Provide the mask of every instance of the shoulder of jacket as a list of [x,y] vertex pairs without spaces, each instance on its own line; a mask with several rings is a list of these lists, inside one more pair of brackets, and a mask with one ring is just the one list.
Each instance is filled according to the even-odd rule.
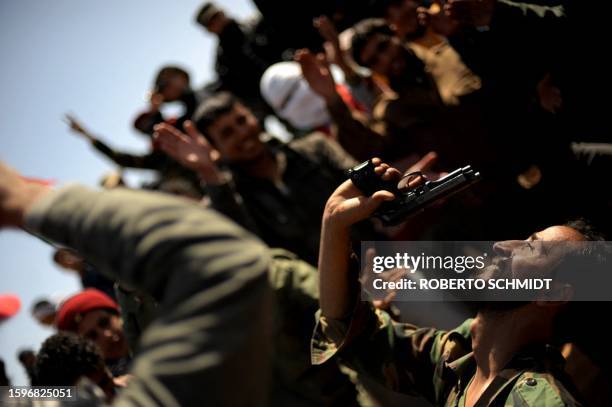
[[538,406],[544,405],[548,407],[565,406],[582,406],[562,383],[550,373],[544,372],[525,372],[519,376],[510,393],[510,397],[511,405]]

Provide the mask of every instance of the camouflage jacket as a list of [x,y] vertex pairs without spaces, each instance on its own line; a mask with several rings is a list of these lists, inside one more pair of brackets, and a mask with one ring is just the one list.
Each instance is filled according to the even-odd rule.
[[[449,332],[428,328],[419,328],[413,325],[393,321],[386,312],[373,309],[361,302],[350,321],[333,320],[320,316],[311,344],[312,364],[322,364],[337,355],[352,368],[384,385],[392,391],[408,394],[420,394],[437,406],[463,406],[465,401],[465,390],[476,371],[476,363],[471,350],[470,329],[471,319],[467,320],[457,328]],[[568,389],[573,387],[565,378],[563,371],[563,359],[560,352],[550,346],[545,345],[527,349],[517,354],[495,380],[494,393],[485,392],[484,405],[490,406],[575,406],[580,405]]]

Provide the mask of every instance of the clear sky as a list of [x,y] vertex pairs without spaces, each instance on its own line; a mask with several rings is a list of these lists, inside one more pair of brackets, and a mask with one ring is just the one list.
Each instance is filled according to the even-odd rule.
[[[130,128],[136,112],[145,107],[144,95],[150,87],[157,68],[168,63],[184,66],[189,72],[196,87],[213,78],[215,40],[192,22],[195,12],[203,2],[195,0],[168,1],[160,0],[111,0],[103,1],[81,0],[0,0],[0,158],[26,175],[55,180],[59,183],[75,181],[92,186],[97,185],[101,175],[115,169],[114,165],[96,153],[83,141],[71,134],[61,119],[64,113],[73,112],[90,129],[114,146],[137,152],[148,150],[148,142]],[[46,296],[66,296],[78,290],[80,285],[75,277],[56,268],[51,261],[51,249],[44,243],[22,232],[0,231],[0,293],[15,293],[22,299],[22,308],[18,315],[0,325],[0,356],[6,363],[9,377],[16,386],[26,384],[25,375],[16,358],[17,349],[28,347],[37,350],[40,344],[52,331],[40,327],[29,315],[30,306],[35,299]],[[251,16],[256,10],[249,0],[217,0],[230,15],[240,18]],[[132,180],[141,176],[134,173],[127,179]]]

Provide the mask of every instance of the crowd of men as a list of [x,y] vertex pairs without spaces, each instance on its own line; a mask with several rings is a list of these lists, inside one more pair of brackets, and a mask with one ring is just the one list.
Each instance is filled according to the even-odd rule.
[[[538,252],[512,262],[536,241],[603,241],[611,231],[612,190],[607,177],[612,167],[611,125],[605,114],[604,39],[596,34],[606,13],[581,9],[576,1],[522,3],[505,0],[374,0],[285,2],[257,0],[258,17],[238,22],[221,5],[207,3],[195,12],[195,22],[218,40],[214,81],[197,90],[183,66],[164,66],[156,73],[147,110],[137,114],[133,127],[151,139],[151,152],[140,156],[115,150],[73,117],[66,117],[71,129],[119,167],[119,173],[103,178],[100,191],[75,185],[57,189],[27,179],[0,162],[0,227],[18,227],[56,244],[53,262],[78,276],[84,290],[58,303],[45,298],[32,306],[33,318],[58,330],[35,351],[22,351],[19,357],[33,386],[77,386],[81,402],[93,405],[162,405],[385,406],[389,405],[520,406],[610,405],[611,353],[602,334],[608,302],[541,301],[399,306],[391,301],[362,301],[359,289],[359,242],[384,240],[497,241],[496,254],[507,261],[494,270],[520,275],[523,266],[551,274],[567,259],[543,262]],[[372,216],[379,206],[398,197],[383,189],[368,196],[347,179],[346,171],[364,160],[371,160],[376,178],[408,188],[470,164],[482,174],[481,182],[394,227],[385,227]],[[155,181],[139,187],[124,184],[123,169],[151,169],[157,173]],[[274,115],[292,137],[282,142],[263,123]],[[179,103],[183,110],[179,118],[163,115],[167,103]],[[405,173],[419,173],[406,183]]]

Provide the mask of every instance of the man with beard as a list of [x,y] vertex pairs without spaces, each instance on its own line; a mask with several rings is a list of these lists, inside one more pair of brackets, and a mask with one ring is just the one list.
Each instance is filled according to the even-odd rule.
[[[312,341],[312,363],[321,364],[337,356],[361,373],[365,374],[397,392],[422,395],[436,405],[483,405],[544,405],[554,406],[579,405],[564,374],[561,353],[549,345],[557,340],[559,315],[566,310],[567,301],[549,301],[484,303],[474,319],[468,319],[456,329],[449,332],[394,322],[386,312],[374,309],[366,303],[360,301],[357,281],[349,266],[350,250],[348,239],[351,225],[368,217],[385,201],[393,201],[394,195],[387,191],[379,191],[367,198],[349,181],[345,181],[328,200],[323,218],[321,248],[319,260],[320,282],[320,316]],[[542,262],[542,256],[533,251],[534,241],[585,241],[591,236],[578,230],[578,226],[553,226],[533,234],[527,241],[509,241],[497,243],[495,249],[513,275],[519,275],[527,270],[550,270],[559,263]],[[399,172],[375,158],[376,174],[386,181],[399,178]],[[486,270],[497,275],[499,268]]]

